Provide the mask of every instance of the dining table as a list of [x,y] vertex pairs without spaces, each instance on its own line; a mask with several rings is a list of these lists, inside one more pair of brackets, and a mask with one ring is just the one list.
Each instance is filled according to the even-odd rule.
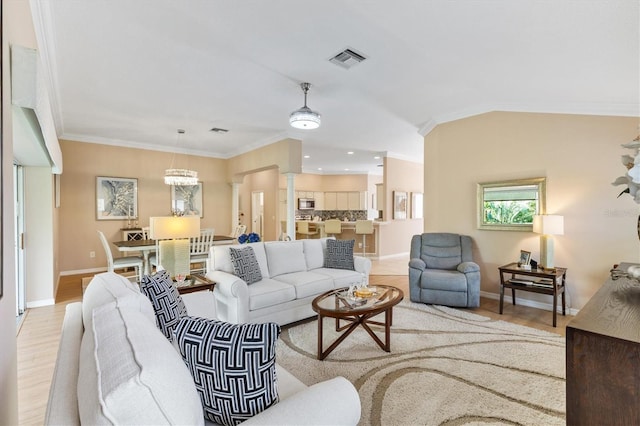
[[[156,239],[134,239],[132,240],[112,242],[118,251],[125,253],[132,252],[142,252],[144,261],[143,264],[144,274],[149,275],[151,271],[151,267],[149,261],[150,253],[156,250]],[[237,240],[230,236],[219,235],[219,236],[214,235],[212,245],[217,245],[234,244]]]

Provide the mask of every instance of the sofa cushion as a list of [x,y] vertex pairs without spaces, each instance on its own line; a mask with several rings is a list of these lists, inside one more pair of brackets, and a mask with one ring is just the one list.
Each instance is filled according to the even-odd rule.
[[323,267],[324,263],[324,253],[325,249],[323,249],[322,241],[319,239],[304,239],[303,242],[303,247],[307,269],[307,270],[311,270]]
[[276,357],[276,345],[280,332],[280,327],[274,323],[252,324],[232,324],[219,321],[193,317],[183,317],[176,330],[176,337],[179,349],[184,361],[191,373],[203,407],[205,417],[212,421],[226,425],[235,425],[257,414],[278,402],[278,392],[275,361]]
[[203,424],[203,416],[200,401],[192,378],[180,356],[159,330],[138,311],[125,306],[122,299],[97,308],[93,312],[91,326],[86,329],[81,343],[77,392],[80,420],[81,424]]
[[252,247],[260,268],[262,277],[266,278],[270,277],[266,255],[264,247],[264,243],[261,242],[246,244],[212,246],[211,248],[212,266],[214,270],[218,270],[232,274],[234,274],[233,265],[230,254],[230,248],[235,248]]
[[140,287],[142,292],[148,297],[152,304],[155,313],[157,326],[171,342],[173,338],[173,331],[181,317],[187,315],[187,311],[185,306],[176,287],[174,286],[167,270],[162,270],[153,275],[144,275],[141,281]]
[[144,314],[153,325],[156,322],[154,310],[148,299],[141,293],[137,286],[121,275],[111,272],[107,272],[95,275],[86,289],[83,295],[82,314],[84,327],[88,328],[91,326],[93,311],[97,307],[125,298],[129,307],[135,308]]
[[465,275],[455,271],[432,269],[434,270],[427,269],[421,273],[420,288],[427,288],[433,290],[439,290],[455,292],[466,292],[468,288],[467,279]]
[[333,240],[329,239],[327,242],[327,254],[325,258],[324,267],[327,268],[355,270],[353,256],[353,249],[355,240]]
[[230,247],[230,255],[234,269],[234,274],[243,280],[248,284],[252,284],[263,279],[253,248],[249,246],[242,248],[238,248]]
[[249,299],[249,310],[251,311],[259,309],[284,303],[296,299],[296,292],[294,287],[281,281],[272,279],[264,279],[248,287]]
[[325,275],[332,278],[334,284],[334,288],[348,287],[353,284],[357,284],[361,283],[366,282],[365,276],[360,272],[342,269],[320,268],[313,271],[315,273]]
[[275,242],[265,242],[265,249],[270,275],[272,278],[282,274],[295,272],[306,271],[307,267],[303,247],[302,241],[275,241]]
[[295,289],[297,299],[301,299],[309,296],[313,296],[334,289],[334,280],[325,274],[317,274],[319,273],[304,271],[306,272],[297,272],[281,275],[277,277],[277,280],[292,285]]

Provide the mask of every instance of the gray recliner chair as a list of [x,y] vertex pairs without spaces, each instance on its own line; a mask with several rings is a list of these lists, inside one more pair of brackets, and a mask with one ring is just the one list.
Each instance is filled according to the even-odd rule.
[[456,307],[478,307],[480,292],[480,273],[479,266],[473,262],[471,237],[450,233],[426,233],[412,236],[409,266],[409,284],[411,301]]

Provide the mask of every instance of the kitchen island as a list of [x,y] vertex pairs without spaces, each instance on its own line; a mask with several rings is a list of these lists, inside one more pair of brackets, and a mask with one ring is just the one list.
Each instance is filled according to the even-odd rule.
[[[342,233],[336,235],[336,239],[343,240],[355,239],[354,252],[359,255],[362,255],[362,235],[358,235],[355,233],[356,223],[355,221],[341,221]],[[379,237],[379,227],[388,224],[388,222],[376,220],[373,220],[374,233],[366,236],[366,255],[376,257],[380,254],[379,245],[380,244]],[[321,238],[327,236],[324,229],[325,221],[316,221],[312,220],[308,221],[311,228],[317,229],[317,233],[309,238]],[[307,235],[296,233],[296,239],[303,239],[307,238]],[[298,229],[298,223],[302,221],[296,220],[296,229]]]

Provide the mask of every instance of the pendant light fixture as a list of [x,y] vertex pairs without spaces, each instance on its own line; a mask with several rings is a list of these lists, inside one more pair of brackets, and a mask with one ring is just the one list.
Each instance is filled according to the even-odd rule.
[[300,129],[315,129],[319,127],[321,123],[321,117],[319,113],[313,111],[307,107],[307,93],[312,84],[304,82],[300,85],[304,93],[304,106],[290,114],[289,122],[292,127]]
[[[181,169],[173,168],[175,159],[176,153],[174,152],[171,163],[170,168],[165,170],[164,183],[170,185],[182,186],[193,185],[198,185],[198,180],[197,173],[198,172],[186,169]],[[180,139],[180,135],[184,134],[186,132],[182,129],[178,129],[177,133],[178,133],[176,149]]]

